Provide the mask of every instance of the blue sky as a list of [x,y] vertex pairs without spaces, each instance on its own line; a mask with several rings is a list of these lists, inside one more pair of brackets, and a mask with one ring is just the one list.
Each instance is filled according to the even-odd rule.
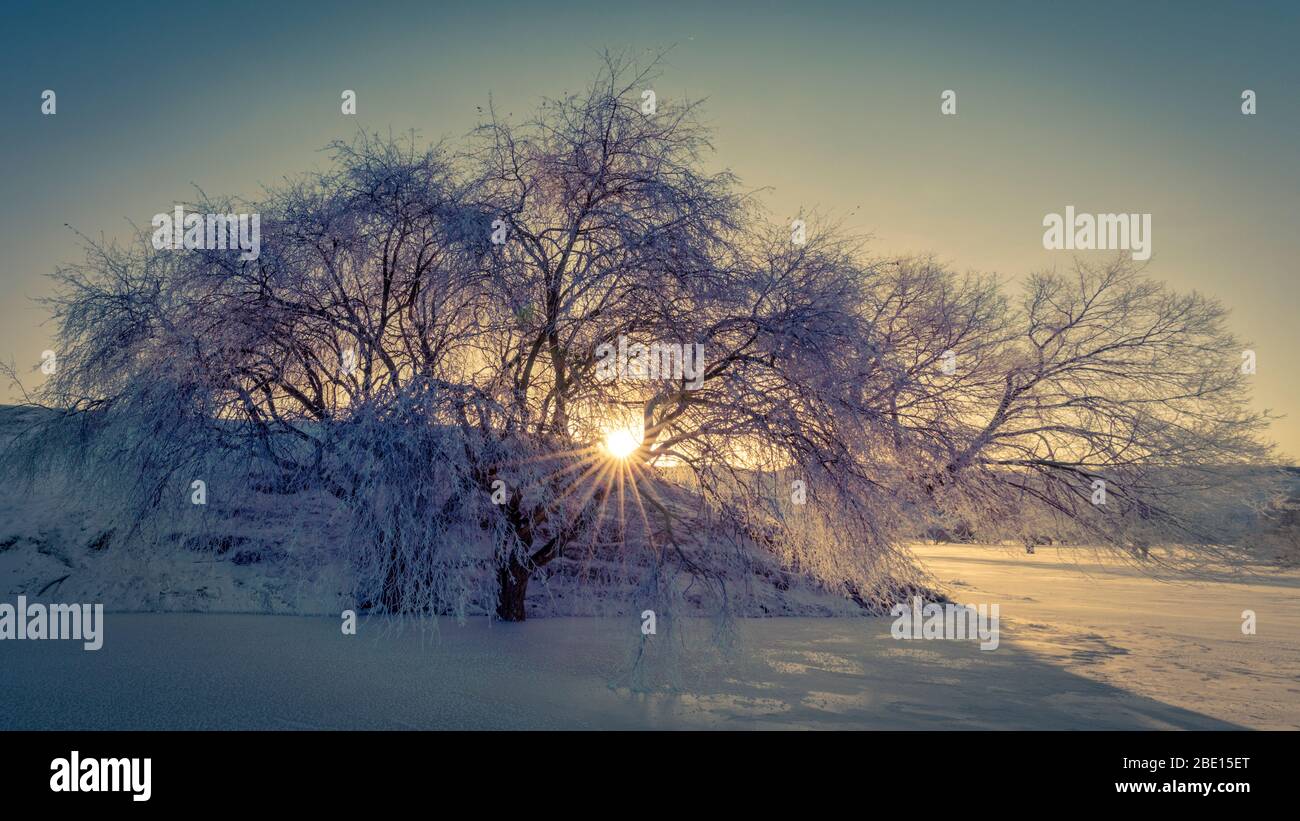
[[[811,206],[868,235],[879,253],[929,252],[956,268],[997,272],[1011,280],[1045,267],[1069,265],[1068,255],[1042,249],[1042,216],[1074,204],[1080,211],[1152,213],[1155,252],[1148,271],[1180,288],[1203,290],[1233,308],[1232,327],[1258,351],[1258,404],[1289,415],[1273,433],[1292,458],[1300,454],[1300,321],[1300,240],[1295,211],[1300,192],[1300,4],[1089,3],[1085,4],[788,3],[314,3],[305,12],[245,1],[182,6],[125,2],[106,6],[7,2],[0,37],[0,155],[5,183],[0,208],[0,356],[27,370],[51,343],[43,309],[30,300],[48,294],[47,272],[80,256],[70,225],[90,236],[120,237],[201,189],[256,198],[263,187],[323,164],[322,146],[358,131],[419,131],[426,139],[457,138],[474,125],[490,94],[500,110],[527,115],[540,97],[580,89],[597,68],[598,51],[672,48],[655,90],[662,97],[706,98],[706,119],[716,130],[714,165],[733,168],[748,188],[771,187],[765,196],[778,217]],[[939,115],[939,94],[946,88],[958,92],[958,117]],[[1248,87],[1258,93],[1258,115],[1240,114],[1240,93]],[[58,114],[41,116],[40,93],[48,87],[58,93]],[[358,116],[340,115],[341,90],[358,92]]]

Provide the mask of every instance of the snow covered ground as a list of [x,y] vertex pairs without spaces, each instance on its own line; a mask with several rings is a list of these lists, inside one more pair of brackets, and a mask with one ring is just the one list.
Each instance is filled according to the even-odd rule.
[[[918,548],[918,554],[957,600],[965,602],[1000,602],[1003,637],[1018,649],[1070,674],[1140,696],[1237,725],[1257,729],[1300,729],[1300,570],[1281,571],[1261,565],[1243,579],[1223,573],[1206,578],[1157,581],[1135,567],[1111,561],[1098,561],[1089,550],[1073,548],[1041,548],[1033,555],[1006,548],[946,545]],[[1242,612],[1251,609],[1256,615],[1256,635],[1242,635]]]
[[[519,624],[443,622],[436,634],[363,619],[357,636],[342,635],[338,618],[216,613],[109,613],[103,650],[86,653],[77,642],[0,641],[0,728],[790,728],[977,729],[1300,728],[1300,572],[1275,574],[1247,583],[1215,579],[1194,585],[1157,582],[1123,566],[1076,563],[1073,551],[1042,550],[1033,557],[994,547],[918,547],[922,559],[963,603],[999,603],[1002,621],[1000,649],[982,653],[974,641],[894,641],[889,618],[782,618],[742,620],[738,644],[728,658],[697,649],[686,652],[676,693],[647,695],[617,685],[640,633],[633,619],[548,618]],[[1258,635],[1241,635],[1241,610],[1257,611]]]

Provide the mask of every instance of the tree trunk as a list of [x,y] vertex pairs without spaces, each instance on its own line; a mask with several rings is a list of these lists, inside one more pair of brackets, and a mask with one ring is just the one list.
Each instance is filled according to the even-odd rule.
[[507,564],[498,569],[498,580],[499,584],[496,614],[502,621],[521,622],[526,618],[525,604],[528,582],[531,574],[530,569],[512,556]]
[[[405,564],[400,555],[397,548],[397,538],[395,537],[389,551],[389,560],[387,569],[380,593],[380,603],[385,613],[390,614],[398,614],[404,612],[405,604],[403,593],[403,583],[406,572]],[[386,540],[386,534],[382,531],[378,534],[378,538],[381,543]]]

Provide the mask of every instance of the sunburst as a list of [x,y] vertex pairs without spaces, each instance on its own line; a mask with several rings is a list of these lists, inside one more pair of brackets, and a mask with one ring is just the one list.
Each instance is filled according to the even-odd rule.
[[626,459],[634,453],[641,445],[640,437],[631,429],[620,428],[611,430],[606,433],[604,444],[605,449],[609,454],[617,459]]

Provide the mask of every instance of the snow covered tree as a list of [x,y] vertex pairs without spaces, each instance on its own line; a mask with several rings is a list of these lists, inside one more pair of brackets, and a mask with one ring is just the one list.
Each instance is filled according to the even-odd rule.
[[[492,113],[458,150],[372,136],[334,145],[332,169],[285,184],[251,205],[202,198],[190,211],[261,214],[261,254],[254,260],[228,250],[156,251],[145,239],[127,249],[90,244],[86,262],[57,272],[60,367],[39,400],[67,410],[58,423],[105,485],[129,484],[120,534],[172,516],[167,488],[204,471],[241,476],[230,493],[324,493],[334,528],[347,535],[361,604],[383,613],[468,613],[488,602],[501,620],[523,620],[530,579],[558,559],[582,561],[601,550],[638,564],[639,600],[669,606],[698,587],[720,613],[763,555],[870,609],[889,603],[916,580],[904,543],[934,511],[974,511],[986,522],[1025,522],[1045,510],[1115,547],[1132,545],[1136,521],[1173,521],[1188,542],[1216,548],[1227,539],[1164,502],[1202,470],[1267,460],[1257,436],[1264,419],[1245,410],[1246,383],[1233,374],[1234,340],[1222,330],[1222,310],[1202,296],[1179,297],[1124,266],[1032,278],[1020,306],[1010,306],[993,278],[956,275],[925,259],[877,260],[834,224],[801,214],[798,226],[773,221],[729,173],[704,171],[707,137],[692,103],[644,102],[651,76],[612,58],[586,92],[544,102],[535,118],[516,125]],[[1107,480],[1115,505],[1084,505],[1093,477]]]
[[1251,537],[1252,510],[1267,501],[1282,475],[1266,469],[1274,460],[1273,449],[1260,439],[1270,417],[1249,407],[1249,375],[1240,367],[1244,345],[1225,329],[1226,311],[1219,303],[1198,293],[1180,294],[1143,275],[1138,265],[1122,257],[1100,265],[1076,263],[1072,273],[1042,273],[1027,279],[1020,304],[1003,314],[999,339],[974,357],[959,359],[959,392],[964,406],[932,444],[937,466],[926,486],[953,506],[983,520],[991,532],[1016,535],[1029,548],[1055,531],[1086,543],[1110,546],[1136,557],[1148,558],[1150,545],[1159,543],[1193,549],[1182,559],[1224,561]]

